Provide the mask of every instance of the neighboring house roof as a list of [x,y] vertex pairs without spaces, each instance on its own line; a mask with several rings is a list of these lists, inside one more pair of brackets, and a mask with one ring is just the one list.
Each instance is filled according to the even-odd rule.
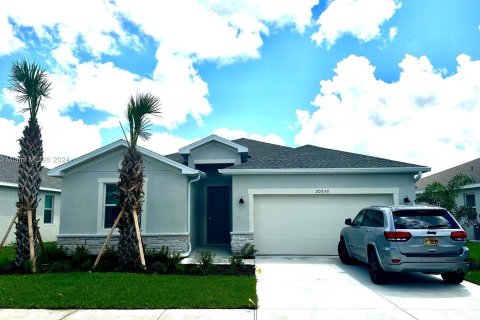
[[[124,140],[119,140],[114,142],[100,148],[68,162],[55,168],[51,169],[48,173],[49,176],[63,176],[64,172],[69,169],[77,166],[99,156],[117,149],[120,148],[128,148],[128,143]],[[189,167],[149,150],[142,147],[137,146],[138,151],[144,155],[149,156],[166,164],[170,165],[179,169],[183,172],[181,173],[187,175],[192,175],[200,173],[200,171]]]
[[422,190],[429,184],[433,182],[438,182],[442,184],[446,184],[455,176],[459,174],[464,174],[471,177],[475,183],[480,183],[480,158],[473,160],[456,166],[420,179],[416,184],[417,190]]
[[239,153],[248,153],[248,148],[234,142],[218,136],[213,134],[211,135],[206,137],[191,144],[186,146],[179,149],[179,154],[183,155],[184,154],[190,154],[190,151],[195,148],[212,141],[216,141],[220,143],[231,147],[237,149],[238,154]]
[[[19,161],[17,158],[4,155],[0,155],[0,185],[14,187],[18,187],[18,171]],[[61,187],[61,179],[56,178],[48,176],[48,168],[42,168],[41,177],[41,190],[45,190],[60,191]]]

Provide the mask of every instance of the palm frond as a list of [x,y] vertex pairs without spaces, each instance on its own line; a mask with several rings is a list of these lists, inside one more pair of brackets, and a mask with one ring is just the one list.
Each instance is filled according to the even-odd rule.
[[30,112],[30,117],[35,119],[39,109],[44,107],[42,101],[43,98],[48,98],[51,90],[51,83],[48,79],[48,76],[45,69],[36,63],[25,60],[21,61],[17,61],[13,62],[10,70],[9,81],[9,88],[11,91],[16,93],[16,101],[23,104],[25,103],[29,104],[25,107],[20,109],[21,112]]
[[147,141],[151,136],[150,128],[151,126],[151,122],[148,116],[159,116],[161,112],[160,101],[157,97],[149,93],[144,94],[140,93],[135,96],[130,96],[126,112],[126,116],[129,123],[130,145],[135,148],[139,137]]

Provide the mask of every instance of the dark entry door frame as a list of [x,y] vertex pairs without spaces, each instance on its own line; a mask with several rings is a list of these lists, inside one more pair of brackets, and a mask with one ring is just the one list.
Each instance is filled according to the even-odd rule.
[[230,244],[231,216],[231,195],[230,186],[224,185],[206,185],[207,213],[207,244]]

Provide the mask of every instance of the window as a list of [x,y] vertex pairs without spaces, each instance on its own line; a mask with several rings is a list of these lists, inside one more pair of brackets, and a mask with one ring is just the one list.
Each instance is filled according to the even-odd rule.
[[111,228],[120,211],[119,197],[120,191],[115,183],[109,183],[104,185],[104,228]]
[[44,224],[51,224],[53,223],[54,207],[54,195],[45,195],[44,210],[44,220],[43,218]]
[[353,221],[352,225],[356,227],[358,227],[362,225],[365,213],[365,211],[361,211],[355,218]]
[[384,219],[383,212],[374,210],[368,210],[365,216],[365,218],[363,222],[363,225],[369,227],[384,227]]
[[394,223],[396,229],[438,229],[442,228],[447,229],[455,229],[460,228],[454,220],[446,210],[428,210],[401,210],[393,212]]
[[464,197],[464,201],[465,207],[472,208],[476,209],[476,205],[475,196],[474,194],[465,194]]

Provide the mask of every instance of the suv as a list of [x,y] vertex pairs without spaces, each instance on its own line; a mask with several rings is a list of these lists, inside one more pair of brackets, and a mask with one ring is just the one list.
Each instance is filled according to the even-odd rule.
[[341,260],[344,264],[351,264],[358,260],[368,264],[368,269],[372,282],[376,284],[385,283],[388,279],[388,272],[407,272],[440,273],[445,282],[449,283],[458,284],[462,282],[469,265],[469,250],[466,246],[467,234],[446,209],[438,207],[416,206],[371,206],[360,211],[353,221],[349,219],[344,220],[346,225],[341,231],[338,247],[338,253]]

